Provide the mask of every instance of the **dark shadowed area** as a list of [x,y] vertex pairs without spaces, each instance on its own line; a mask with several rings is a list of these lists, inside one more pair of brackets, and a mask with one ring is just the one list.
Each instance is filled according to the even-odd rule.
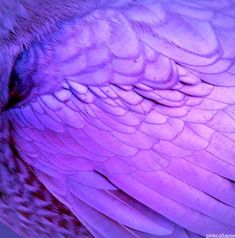
[[0,237],[5,238],[20,238],[20,236],[19,236],[9,229],[9,228],[4,225],[0,223]]

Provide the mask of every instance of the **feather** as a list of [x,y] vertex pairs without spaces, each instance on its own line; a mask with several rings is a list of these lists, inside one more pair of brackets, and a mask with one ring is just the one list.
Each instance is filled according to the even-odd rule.
[[[34,3],[25,1],[28,12],[33,21],[29,28],[29,21],[17,23],[21,13],[11,14],[12,6],[7,13],[11,16],[0,31],[0,49],[4,48],[4,53],[9,54],[9,63],[4,57],[0,57],[0,71],[5,76],[0,80],[4,94],[1,98],[1,108],[0,123],[4,124],[15,153],[27,164],[47,190],[68,208],[95,238],[154,238],[159,236],[169,238],[194,238],[213,233],[235,233],[235,192],[234,188],[235,174],[234,164],[235,126],[234,94],[235,90],[234,61],[235,55],[233,44],[235,37],[234,10],[234,1],[191,1],[187,2],[180,0],[158,2],[154,0],[134,1],[130,0],[108,1],[104,0],[80,2],[70,0],[57,2],[44,0],[37,12]],[[3,68],[4,63],[8,62],[10,66],[15,59],[14,68],[19,93],[29,92],[26,97],[12,104],[7,81],[11,70]],[[11,24],[18,36],[11,39],[2,37],[5,31],[10,31]],[[23,43],[28,48],[22,48]]]

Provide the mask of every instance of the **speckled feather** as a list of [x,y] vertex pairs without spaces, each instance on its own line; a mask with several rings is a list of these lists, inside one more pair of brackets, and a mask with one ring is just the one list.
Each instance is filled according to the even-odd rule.
[[[5,143],[3,148],[1,145],[0,151],[2,156],[3,152],[2,149],[4,149],[4,157],[1,156],[0,165],[0,221],[14,230],[23,237],[44,238],[90,238],[94,237],[90,233],[76,218],[71,212],[52,195],[48,191],[39,181],[31,169],[21,158],[10,142],[7,146]],[[1,130],[5,131],[2,127]]]
[[[16,102],[10,97],[1,116],[1,121],[4,127],[3,137],[6,144],[11,140],[11,146],[33,172],[35,177],[45,186],[45,193],[50,193],[74,214],[96,238],[110,238],[199,237],[211,233],[235,233],[235,227],[235,162],[234,158],[235,132],[235,79],[234,64],[235,52],[233,48],[235,37],[235,22],[234,1],[167,1],[129,1],[97,1],[96,7],[86,14],[78,14],[69,21],[69,16],[64,20],[58,19],[59,29],[32,41],[18,56],[13,69],[18,78],[13,80],[13,98],[16,94],[21,99]],[[12,160],[5,152],[5,160]]]

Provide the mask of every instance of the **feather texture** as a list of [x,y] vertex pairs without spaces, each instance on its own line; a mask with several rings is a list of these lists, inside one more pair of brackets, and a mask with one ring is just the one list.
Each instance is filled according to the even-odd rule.
[[199,237],[211,233],[235,233],[235,192],[234,188],[235,174],[234,146],[235,120],[234,100],[235,86],[234,63],[235,53],[233,49],[235,26],[235,13],[231,12],[235,5],[234,1],[225,1],[220,4],[216,1],[125,1],[100,1],[97,8],[87,14],[60,25],[60,30],[32,43],[28,49],[22,52],[15,65],[15,70],[22,82],[32,82],[33,86],[29,96],[2,114],[1,119],[7,125],[11,125],[11,137],[20,156],[32,169],[38,178],[53,195],[68,208],[87,228],[97,238],[108,238],[133,237],[137,238],[172,237]]

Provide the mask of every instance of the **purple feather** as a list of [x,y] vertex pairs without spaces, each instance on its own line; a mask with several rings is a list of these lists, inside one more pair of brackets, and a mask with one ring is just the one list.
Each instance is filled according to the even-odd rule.
[[234,44],[235,40],[235,0],[218,1],[148,0],[141,1],[127,0],[110,1],[104,0],[91,1],[17,0],[13,2],[2,0],[0,8],[0,129],[0,220],[22,237],[49,238],[76,238],[80,237],[109,238],[192,238],[203,237],[209,234],[235,234],[235,96]]

